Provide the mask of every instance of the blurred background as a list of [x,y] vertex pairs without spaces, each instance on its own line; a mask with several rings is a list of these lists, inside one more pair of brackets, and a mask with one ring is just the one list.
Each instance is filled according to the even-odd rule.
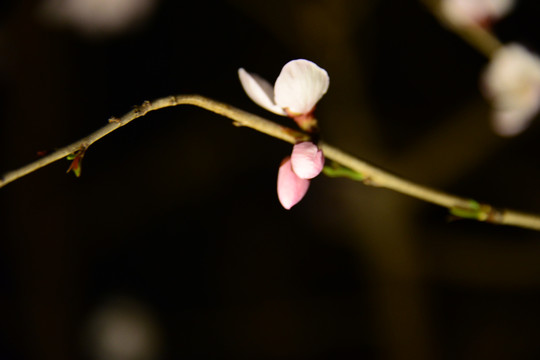
[[[106,359],[110,360],[209,359],[535,359],[540,358],[540,234],[529,230],[450,219],[446,210],[387,190],[372,188],[345,179],[315,178],[305,199],[289,212],[280,207],[276,194],[276,175],[281,159],[289,154],[292,146],[249,129],[233,127],[228,119],[189,106],[155,111],[97,142],[86,152],[80,178],[65,173],[70,163],[62,160],[0,189],[0,359]],[[0,173],[35,160],[39,151],[49,151],[77,140],[145,101],[173,94],[198,93],[291,126],[290,120],[272,115],[250,101],[236,78],[239,66],[273,81],[287,60],[307,57],[328,71],[332,84],[316,110],[324,140],[407,178],[499,206],[540,213],[538,148],[539,122],[516,138],[498,138],[490,128],[490,110],[479,89],[479,78],[488,60],[438,23],[419,2],[398,0],[198,1],[150,0],[71,1],[67,0],[11,0],[0,4]],[[493,28],[503,41],[517,41],[540,51],[539,2],[520,0],[512,13]]]

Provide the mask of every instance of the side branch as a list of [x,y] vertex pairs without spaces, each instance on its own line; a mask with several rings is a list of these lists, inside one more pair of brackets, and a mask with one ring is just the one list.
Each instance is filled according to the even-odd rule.
[[479,26],[457,26],[449,21],[443,14],[440,7],[441,5],[441,0],[420,0],[426,7],[439,21],[443,25],[455,33],[488,58],[491,58],[493,55],[502,45],[498,39],[489,31]]
[[[249,113],[226,104],[197,95],[178,95],[145,102],[120,118],[111,118],[106,126],[83,138],[19,169],[4,174],[0,180],[0,188],[51,163],[64,158],[78,151],[85,150],[95,142],[117,129],[146,114],[151,111],[179,105],[192,105],[203,108],[233,120],[234,125],[248,127],[271,136],[293,144],[298,141],[309,139],[306,134],[280,125],[253,114]],[[444,207],[473,219],[495,223],[522,227],[536,230],[540,230],[540,216],[505,209],[498,210],[486,204],[479,204],[472,200],[456,196],[408,181],[361,160],[334,147],[324,143],[319,143],[326,157],[362,175],[363,181],[366,185],[383,187]]]

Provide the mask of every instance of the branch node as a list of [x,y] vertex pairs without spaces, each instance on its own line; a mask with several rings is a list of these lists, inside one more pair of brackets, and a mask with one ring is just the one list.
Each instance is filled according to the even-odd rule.
[[232,124],[233,126],[237,127],[241,127],[245,126],[240,122],[238,121],[234,121],[233,119]]
[[369,186],[378,187],[379,185],[371,178],[373,177],[368,176],[361,180],[361,181],[364,185]]
[[142,103],[142,104],[138,106],[136,105],[134,108],[134,112],[136,116],[143,116],[148,112],[151,107],[151,105],[150,101],[147,100]]
[[81,163],[86,151],[88,147],[87,144],[83,143],[78,150],[67,156],[67,159],[72,161],[69,167],[66,172],[67,173],[72,172],[74,173],[76,177],[80,177],[81,171]]
[[490,223],[497,224],[501,224],[503,220],[504,216],[504,212],[501,210],[486,204],[486,213],[485,211],[486,216],[485,221]]

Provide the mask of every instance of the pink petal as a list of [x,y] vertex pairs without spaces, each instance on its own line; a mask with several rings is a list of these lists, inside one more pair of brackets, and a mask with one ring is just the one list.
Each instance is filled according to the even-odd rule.
[[275,96],[274,99],[276,104],[281,108],[286,109],[295,114],[305,114],[311,111],[326,92],[329,86],[329,77],[326,71],[312,62],[307,60],[300,59],[288,62],[283,68],[275,83],[274,92]]
[[299,178],[292,169],[290,157],[286,157],[282,162],[278,172],[277,191],[279,200],[283,207],[288,210],[298,203],[305,195],[309,187],[310,181],[306,179]]
[[270,111],[279,115],[286,115],[285,111],[274,103],[274,90],[271,84],[266,81],[266,80],[255,74],[249,73],[242,68],[241,67],[238,71],[239,78],[244,89],[248,96],[258,105]]
[[292,170],[295,172],[297,176],[303,179],[311,179],[317,176],[322,171],[324,164],[324,157],[322,152],[313,142],[302,142],[294,145],[291,157]]

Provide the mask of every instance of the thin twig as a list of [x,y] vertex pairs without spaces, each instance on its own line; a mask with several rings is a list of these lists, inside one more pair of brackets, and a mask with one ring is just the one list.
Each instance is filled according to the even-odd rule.
[[[145,102],[120,118],[111,118],[106,126],[83,138],[19,169],[4,174],[0,180],[0,188],[51,163],[64,158],[78,151],[85,150],[92,144],[115,130],[152,111],[164,108],[187,104],[203,108],[233,120],[233,124],[237,126],[245,126],[292,144],[307,138],[304,133],[282,126],[263,118],[236,108],[229,105],[197,95],[178,95]],[[387,188],[458,212],[466,217],[498,224],[512,225],[536,230],[540,230],[540,216],[506,209],[499,210],[487,204],[479,204],[475,201],[453,195],[414,183],[387,172],[325,143],[319,143],[326,158],[361,174],[364,184]]]
[[19,169],[5,173],[0,179],[0,188],[15,180],[16,180],[49,164],[88,147],[108,134],[138,118],[143,116],[151,111],[174,106],[188,104],[200,107],[230,118],[234,120],[235,125],[249,127],[290,143],[294,143],[296,138],[306,136],[298,131],[291,130],[285,131],[283,127],[277,124],[260,117],[222,103],[197,95],[180,95],[161,98],[151,102],[147,101],[132,110],[120,118],[113,117],[109,120],[109,124],[87,136],[71,144],[57,150]]

